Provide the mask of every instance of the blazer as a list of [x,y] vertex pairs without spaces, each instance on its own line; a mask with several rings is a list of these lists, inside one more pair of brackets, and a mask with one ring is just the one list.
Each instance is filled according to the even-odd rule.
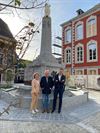
[[60,79],[59,81],[59,75],[58,73],[55,77],[54,82],[55,90],[59,89],[64,91],[65,87],[65,84],[66,78],[63,74]]
[[53,80],[51,76],[48,77],[48,82],[45,76],[44,75],[41,79],[40,84],[40,86],[42,90],[42,94],[50,94],[51,92],[52,86],[53,88]]

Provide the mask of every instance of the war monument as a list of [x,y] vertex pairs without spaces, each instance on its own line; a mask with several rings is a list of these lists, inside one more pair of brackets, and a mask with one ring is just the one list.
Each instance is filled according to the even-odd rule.
[[53,71],[58,71],[60,67],[63,67],[63,65],[59,64],[55,57],[52,54],[52,49],[51,45],[52,43],[51,39],[52,41],[51,36],[52,38],[51,32],[52,34],[51,28],[51,24],[50,9],[50,5],[46,4],[45,3],[44,17],[42,19],[42,28],[41,43],[40,55],[34,60],[33,61],[33,62],[26,67],[25,72],[25,76],[24,78],[25,84],[29,84],[32,78],[32,74],[37,71],[38,73],[39,71],[40,75],[43,75],[45,69],[49,69],[51,73]]

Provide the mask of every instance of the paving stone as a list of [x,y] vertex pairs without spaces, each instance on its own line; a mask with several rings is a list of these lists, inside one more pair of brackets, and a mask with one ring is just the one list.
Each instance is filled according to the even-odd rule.
[[[68,111],[67,110],[63,110],[61,114],[59,114],[56,112],[52,114],[50,112],[49,114],[45,113],[44,114],[40,112],[34,115],[28,110],[30,109],[23,109],[11,107],[9,114],[9,115],[5,113],[0,118],[0,133],[100,133],[100,107],[99,96],[100,96],[97,92],[98,98],[96,102],[96,93],[94,98],[92,93],[91,97],[93,99],[95,99],[95,101],[91,100],[87,103],[72,109]],[[0,111],[3,111],[3,108],[5,108],[9,105],[0,99]]]
[[90,133],[88,132],[77,125],[71,124],[68,125],[64,124],[55,123],[39,122],[22,122],[12,121],[14,122],[10,121],[0,121],[0,133],[79,133],[77,132],[82,133]]

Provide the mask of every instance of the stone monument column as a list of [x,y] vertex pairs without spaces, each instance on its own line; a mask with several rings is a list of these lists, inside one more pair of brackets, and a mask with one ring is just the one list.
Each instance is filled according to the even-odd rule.
[[52,51],[51,46],[51,23],[50,10],[50,6],[47,4],[45,4],[45,14],[44,12],[45,15],[42,20],[42,30],[41,45],[40,56],[47,56],[51,55]]

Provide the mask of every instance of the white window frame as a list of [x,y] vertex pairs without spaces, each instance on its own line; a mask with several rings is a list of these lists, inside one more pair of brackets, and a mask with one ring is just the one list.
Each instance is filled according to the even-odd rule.
[[95,70],[96,71],[96,75],[98,75],[98,68],[88,68],[87,71],[87,75],[89,75],[89,71],[91,70]]
[[[75,26],[75,41],[82,40],[84,38],[84,25],[83,21],[80,21],[76,23]],[[83,26],[83,37],[79,39],[77,39],[77,28],[80,24],[81,25]]]
[[[92,15],[86,20],[86,37],[88,38],[94,36],[98,35],[97,34],[97,17]],[[91,33],[89,36],[88,31],[88,22],[93,19],[94,19],[95,19],[96,23],[96,29],[94,30],[96,30],[95,34]]]
[[[64,36],[64,40],[65,44],[68,44],[72,42],[72,30],[71,26],[69,26],[65,29]],[[69,43],[66,39],[66,32],[67,30],[71,30],[71,41]]]
[[81,75],[84,75],[84,69],[80,68],[79,69],[75,69],[75,75],[77,75],[77,71],[82,71],[83,74]]
[[[84,63],[84,45],[80,43],[76,45],[75,48],[75,63]],[[83,51],[83,60],[82,61],[78,61],[77,58],[77,49],[78,47],[82,47]]]
[[[65,63],[67,64],[71,64],[72,57],[72,53],[70,53],[71,58],[69,63],[68,61],[67,63],[66,59],[67,60],[66,52],[67,50],[71,50],[71,48],[72,47],[68,47],[65,49]],[[71,51],[71,52],[72,52],[73,51]]]
[[[97,41],[93,40],[92,40],[88,42],[87,45],[87,62],[97,62],[98,60],[98,50],[97,45]],[[95,43],[96,45],[96,59],[90,60],[89,57],[89,46],[91,43]]]

